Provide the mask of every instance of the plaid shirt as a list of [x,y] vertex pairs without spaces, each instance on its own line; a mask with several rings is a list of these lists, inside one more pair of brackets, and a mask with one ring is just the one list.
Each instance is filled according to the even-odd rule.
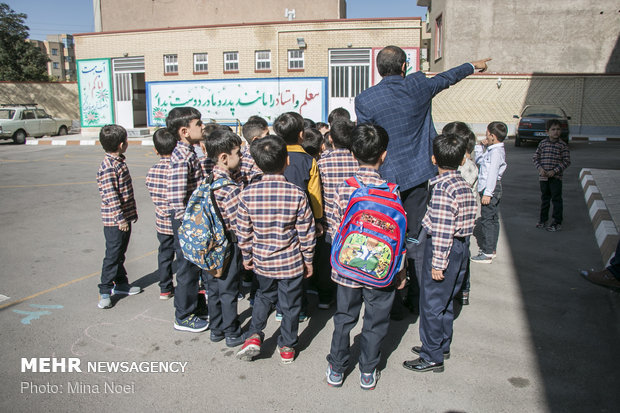
[[[349,186],[346,182],[342,182],[339,186],[336,192],[336,207],[334,213],[334,219],[337,224],[332,230],[332,239],[339,227],[349,202],[349,200],[356,188]],[[379,185],[384,184],[387,180],[382,179],[379,173],[376,169],[365,166],[360,166],[358,170],[354,174],[360,182],[366,185]],[[335,282],[341,285],[352,288],[372,288],[372,287],[358,283],[357,282],[340,276],[336,271],[332,270],[331,278]]]
[[101,207],[101,215],[104,226],[116,226],[138,220],[137,210],[133,192],[132,182],[128,167],[125,162],[125,156],[121,154],[117,156],[107,153],[106,154],[101,164],[96,176],[99,192],[102,198]]
[[166,197],[167,191],[167,179],[170,162],[170,157],[161,157],[159,162],[151,167],[148,172],[146,178],[146,186],[148,190],[155,207],[155,215],[156,229],[158,233],[166,235],[173,235],[173,230],[170,220],[171,210],[170,205]]
[[338,187],[348,178],[354,175],[359,168],[359,164],[349,150],[345,149],[334,149],[321,156],[318,164],[323,191],[323,199],[325,223],[325,233],[330,235],[338,229],[340,222],[334,216],[337,208],[336,199]]
[[249,145],[242,145],[241,150],[242,159],[241,157],[240,176],[240,180],[243,185],[243,189],[246,187],[256,179],[260,179],[262,172],[255,162],[251,155],[249,148]]
[[266,174],[260,181],[253,183],[241,192],[237,214],[238,244],[242,252],[245,265],[252,263],[255,273],[267,277],[278,279],[296,278],[304,274],[304,262],[310,266],[313,260],[315,243],[315,229],[313,215],[305,193],[295,185],[286,181],[285,176]]
[[188,202],[191,195],[203,178],[203,168],[194,151],[194,148],[186,143],[179,141],[176,146],[171,156],[170,165],[168,172],[167,192],[166,196],[173,211],[175,211],[174,219],[182,219],[184,213]]
[[432,194],[422,224],[432,238],[433,249],[432,262],[432,267],[439,270],[445,270],[448,265],[448,258],[453,242],[454,237],[468,237],[473,233],[474,223],[477,209],[477,205],[470,187],[458,171],[448,171],[432,179],[429,183],[432,188]]
[[[548,171],[554,170],[554,178],[562,179],[563,171],[570,166],[570,153],[567,144],[560,139],[553,141],[546,137],[539,145],[533,157],[533,161],[536,167]],[[539,180],[543,181],[547,181],[549,177],[539,175]]]
[[[236,220],[239,198],[238,198],[241,191],[241,187],[237,185],[229,185],[214,191],[214,197],[223,219],[227,230],[236,232],[237,229]],[[216,165],[213,169],[213,179],[214,181],[221,178],[226,178],[230,180],[233,180],[230,173]]]

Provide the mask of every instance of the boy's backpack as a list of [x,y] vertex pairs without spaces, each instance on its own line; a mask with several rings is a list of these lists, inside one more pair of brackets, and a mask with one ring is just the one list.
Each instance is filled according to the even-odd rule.
[[221,277],[225,266],[230,257],[231,249],[231,243],[236,241],[234,233],[226,230],[224,222],[214,197],[214,191],[228,185],[236,185],[233,181],[226,178],[221,178],[214,181],[211,173],[208,178],[203,181],[191,195],[181,225],[178,230],[179,243],[185,258],[217,278]]
[[346,180],[347,185],[356,188],[351,196],[339,228],[332,241],[331,260],[332,268],[341,276],[372,287],[381,288],[389,286],[397,273],[401,270],[405,262],[405,253],[406,215],[395,184],[363,185],[354,176]]

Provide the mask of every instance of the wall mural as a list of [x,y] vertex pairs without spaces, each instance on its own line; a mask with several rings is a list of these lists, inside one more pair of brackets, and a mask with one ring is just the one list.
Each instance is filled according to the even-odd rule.
[[78,83],[80,106],[81,127],[99,127],[109,124],[114,123],[111,68],[110,59],[86,59],[77,61]]
[[213,119],[223,123],[237,119],[244,123],[252,114],[265,118],[270,124],[281,113],[291,111],[299,113],[304,117],[317,121],[327,121],[327,78],[293,78],[291,79],[251,79],[150,82],[146,82],[149,126],[163,126],[168,112],[175,107],[192,106],[199,110],[205,119]]

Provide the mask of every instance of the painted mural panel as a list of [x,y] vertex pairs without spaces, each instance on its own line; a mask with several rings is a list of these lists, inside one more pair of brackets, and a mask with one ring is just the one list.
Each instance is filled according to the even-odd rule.
[[[406,75],[414,73],[420,70],[419,47],[402,47],[403,51],[405,51],[407,58],[407,66]],[[379,73],[378,68],[376,64],[377,55],[383,48],[373,48],[373,53],[372,64],[373,68],[372,81],[372,87],[380,82],[382,78]]]
[[114,123],[114,119],[112,89],[111,63],[110,59],[86,59],[77,61],[78,81],[80,104],[81,127],[99,127],[107,124]]
[[251,115],[257,115],[266,119],[270,124],[281,113],[291,111],[298,112],[304,117],[317,121],[324,121],[327,117],[327,78],[295,78],[293,79],[253,79],[147,82],[148,126],[163,126],[168,112],[175,107],[192,106],[200,111],[204,119],[227,120],[237,119],[244,123]]

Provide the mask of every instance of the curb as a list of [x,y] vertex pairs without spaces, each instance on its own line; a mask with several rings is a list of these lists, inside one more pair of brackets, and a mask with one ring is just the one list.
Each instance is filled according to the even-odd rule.
[[595,232],[595,235],[605,266],[608,266],[611,258],[615,252],[617,244],[620,239],[620,235],[599,189],[594,179],[590,168],[583,168],[579,174],[579,180],[584,192],[584,197]]
[[[36,145],[59,146],[91,146],[100,145],[99,141],[95,139],[85,139],[81,140],[75,139],[27,139],[25,145],[38,146]],[[134,139],[128,138],[128,145],[154,146],[153,145],[152,139]]]
[[577,141],[598,142],[604,142],[609,141],[616,142],[620,142],[620,137],[601,137],[595,136],[591,137],[581,136],[571,136],[570,141]]

